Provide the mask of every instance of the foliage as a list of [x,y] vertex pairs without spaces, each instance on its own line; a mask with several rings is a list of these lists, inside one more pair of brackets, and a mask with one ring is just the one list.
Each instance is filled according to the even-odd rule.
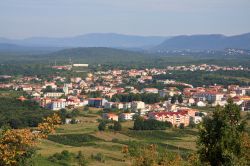
[[172,127],[172,124],[169,122],[163,122],[152,119],[145,120],[141,117],[137,117],[134,122],[134,126],[133,129],[136,130],[164,130],[168,127]]
[[13,129],[28,127],[37,127],[38,123],[41,123],[44,117],[51,115],[51,111],[40,108],[38,104],[36,102],[30,101],[25,101],[23,102],[19,101],[13,97],[0,97],[0,127],[4,125],[9,124]]
[[105,160],[105,155],[102,153],[96,153],[98,154],[94,155],[92,153],[91,158],[103,163],[104,163],[106,159]]
[[185,162],[184,162],[182,158],[178,153],[168,152],[159,152],[156,145],[154,144],[150,144],[152,145],[137,146],[137,147],[135,150],[134,147],[132,152],[130,149],[132,147],[126,146],[125,145],[122,149],[122,153],[124,154],[126,160],[127,158],[132,161],[132,165],[135,166],[155,166],[159,165],[170,166],[177,166],[184,165]]
[[50,117],[44,118],[43,123],[40,123],[38,126],[38,131],[40,131],[40,134],[42,138],[47,138],[48,134],[55,132],[55,128],[60,124],[61,124],[61,118],[56,114],[54,114]]
[[177,98],[175,94],[171,99],[171,104],[175,104],[177,100]]
[[68,152],[70,151],[64,150],[60,153],[56,153],[51,156],[47,159],[49,159],[49,161],[60,164],[60,165],[64,166],[68,166],[70,165],[69,163],[73,161],[74,158],[76,158],[75,154]]
[[177,97],[178,103],[183,103],[183,99],[182,95],[178,95],[178,99]]
[[50,135],[48,136],[48,140],[50,140],[61,144],[73,146],[80,146],[85,145],[92,144],[97,141],[99,141],[99,139],[91,135],[87,134],[67,134],[63,135],[61,134],[59,135]]
[[245,71],[224,71],[219,71],[212,72],[206,71],[172,71],[170,75],[169,73],[162,75],[158,75],[154,76],[154,79],[162,80],[167,79],[172,79],[178,81],[187,83],[192,85],[196,87],[205,85],[208,86],[216,84],[227,86],[232,84],[244,86],[245,85],[249,85],[249,82],[248,82],[240,78],[249,78],[249,72]]
[[0,139],[0,165],[3,166],[17,166],[25,164],[34,154],[34,148],[36,144],[37,139],[40,138],[45,138],[49,133],[53,132],[55,127],[56,127],[58,121],[60,121],[56,115],[51,116],[53,117],[47,117],[42,123],[38,125],[38,132],[33,132],[29,129],[11,129],[3,130]]
[[98,130],[100,131],[104,131],[106,128],[106,126],[107,122],[103,121],[101,121],[98,126]]
[[88,162],[82,152],[83,151],[79,151],[76,157],[78,165],[81,166],[86,166]]
[[184,129],[185,127],[183,123],[182,122],[179,126],[180,129]]
[[234,165],[238,164],[239,165],[244,164],[245,160],[243,156],[242,134],[244,133],[244,122],[241,121],[240,113],[240,109],[237,105],[233,103],[232,99],[229,99],[227,105],[223,108],[217,107],[217,108],[212,116],[205,117],[201,123],[199,127],[198,146],[198,153],[200,157],[201,162],[206,162],[212,165]]
[[123,102],[142,101],[148,104],[151,104],[160,102],[160,98],[159,94],[148,93],[136,94],[131,93],[129,94],[116,94],[112,96],[111,101],[116,102],[116,101]]
[[115,131],[121,131],[122,130],[122,126],[120,122],[114,121],[114,127],[113,127]]

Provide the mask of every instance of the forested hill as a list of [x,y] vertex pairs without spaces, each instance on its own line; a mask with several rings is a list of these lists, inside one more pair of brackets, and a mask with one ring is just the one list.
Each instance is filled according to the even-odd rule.
[[80,47],[78,48],[66,49],[49,54],[42,57],[44,58],[46,57],[55,59],[60,60],[67,60],[70,58],[72,59],[74,63],[76,63],[80,61],[85,61],[86,63],[90,63],[115,62],[120,62],[118,61],[127,62],[142,59],[149,55],[138,52],[128,51],[120,49],[107,48],[103,47],[94,47],[84,48]]

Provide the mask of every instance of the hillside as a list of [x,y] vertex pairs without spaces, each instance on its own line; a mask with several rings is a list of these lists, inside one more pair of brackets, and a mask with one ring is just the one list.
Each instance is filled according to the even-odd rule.
[[222,35],[201,35],[181,36],[177,36],[166,40],[161,44],[155,47],[153,50],[163,51],[168,50],[194,50],[192,51],[199,50],[223,50],[227,48],[229,48],[250,49],[250,33],[239,35],[233,36],[229,36],[229,37]]
[[142,53],[117,49],[101,47],[90,47],[86,48],[77,48],[67,49],[55,52],[43,57],[43,59],[47,57],[47,58],[51,58],[59,60],[67,60],[70,58],[72,59],[73,63],[81,62],[92,63],[114,62],[131,62],[140,60],[144,60],[146,55]]

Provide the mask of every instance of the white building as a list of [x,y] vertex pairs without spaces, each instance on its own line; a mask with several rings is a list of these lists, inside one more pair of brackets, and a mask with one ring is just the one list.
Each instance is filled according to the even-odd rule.
[[156,88],[144,88],[144,90],[143,88],[141,92],[144,93],[156,93],[157,94],[158,93],[158,89]]
[[205,107],[206,105],[207,104],[202,101],[199,101],[195,104],[199,107]]
[[58,98],[60,97],[65,94],[61,92],[48,92],[44,94],[44,97],[47,97]]
[[133,120],[133,118],[135,114],[136,113],[124,113],[120,114],[119,118],[122,120]]
[[51,103],[50,108],[53,110],[57,110],[64,109],[66,106],[66,100],[64,99],[60,99],[56,100],[53,100]]
[[143,110],[145,107],[145,103],[141,101],[133,101],[131,104],[132,111],[134,112],[138,112],[138,110]]

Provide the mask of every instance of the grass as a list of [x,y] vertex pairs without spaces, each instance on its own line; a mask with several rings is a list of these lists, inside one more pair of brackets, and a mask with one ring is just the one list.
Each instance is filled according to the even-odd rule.
[[[162,151],[167,149],[171,151],[179,152],[182,154],[190,151],[195,150],[195,139],[197,134],[197,130],[193,129],[170,129],[158,131],[135,131],[131,130],[133,123],[132,121],[122,122],[122,131],[120,132],[107,131],[101,132],[97,130],[98,123],[96,120],[101,117],[97,113],[101,111],[100,109],[91,108],[93,110],[86,114],[88,116],[81,116],[77,117],[82,121],[78,124],[68,124],[62,125],[57,129],[55,134],[50,135],[47,140],[41,140],[41,142],[38,146],[39,148],[38,152],[42,157],[41,162],[46,164],[44,160],[55,153],[59,153],[64,150],[68,150],[69,152],[76,153],[81,150],[85,156],[88,160],[90,166],[95,165],[108,165],[113,166],[120,165],[122,166],[129,165],[129,161],[123,162],[123,156],[124,156],[121,152],[123,146],[128,145],[137,145],[156,144]],[[95,160],[91,159],[91,154],[96,155],[97,153],[101,153],[105,155],[105,163],[102,163]]]
[[86,146],[95,145],[95,142],[101,140],[91,135],[85,134],[63,134],[65,135],[59,134],[61,135],[50,135],[48,138],[48,140],[61,144],[65,145],[76,146],[81,146],[85,145]]

